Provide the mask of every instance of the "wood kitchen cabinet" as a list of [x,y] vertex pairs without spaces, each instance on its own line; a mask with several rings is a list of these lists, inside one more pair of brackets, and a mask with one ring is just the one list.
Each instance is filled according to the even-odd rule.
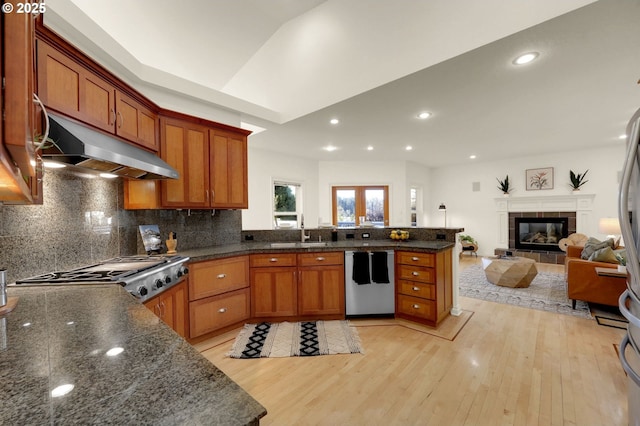
[[189,335],[191,339],[238,325],[250,317],[249,259],[248,255],[190,263],[189,268]]
[[296,255],[292,253],[274,253],[270,254],[260,254],[250,255],[251,308],[251,318],[267,318],[290,317],[297,315],[297,280]]
[[0,129],[0,201],[9,204],[28,204],[42,202],[42,166],[35,152],[34,139],[40,127],[37,119],[40,109],[32,102],[35,91],[35,15],[29,14],[8,13],[3,15],[0,21],[0,31],[2,38],[0,53],[2,60],[2,88],[0,95],[1,116]]
[[298,314],[302,316],[310,315],[315,316],[321,316],[334,315],[343,318],[345,314],[344,269],[344,252],[319,252],[298,254]]
[[158,150],[158,133],[157,114],[118,88],[108,80],[89,68],[87,59],[61,51],[39,39],[37,44],[38,58],[38,94],[43,103],[50,109],[61,113],[154,151]]
[[144,302],[144,305],[155,313],[158,317],[175,331],[182,337],[188,337],[187,306],[188,301],[187,292],[188,292],[187,281],[185,281],[172,287],[154,298]]
[[345,314],[344,283],[344,252],[320,252],[316,253],[275,253],[250,255],[252,303],[252,319],[277,318],[281,320],[342,319]]
[[135,181],[125,181],[125,209],[179,208],[198,209],[248,209],[247,132],[240,129],[217,128],[184,118],[161,116],[160,121],[160,150],[162,159],[179,172],[180,178],[176,180],[163,180],[152,184]]
[[395,255],[396,296],[396,317],[435,326],[448,315],[452,306],[452,270],[451,249],[440,252],[432,253],[397,251]]

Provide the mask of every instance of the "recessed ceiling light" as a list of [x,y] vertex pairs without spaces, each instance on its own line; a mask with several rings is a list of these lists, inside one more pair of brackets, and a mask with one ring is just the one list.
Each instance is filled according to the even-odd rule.
[[539,52],[528,52],[517,57],[513,62],[516,65],[523,65],[529,63],[535,59],[539,56]]
[[47,168],[53,168],[51,169],[59,168],[63,168],[67,166],[64,164],[52,161],[43,161],[43,165]]
[[476,155],[470,155],[469,158],[472,159],[476,159]]
[[619,139],[623,140],[627,138],[627,135],[625,134],[622,135],[621,136],[620,134]]
[[325,147],[324,150],[331,152],[337,150],[337,147],[336,147],[332,145],[329,145]]
[[422,119],[426,119],[430,117],[432,113],[428,112],[425,111],[418,114],[418,118]]
[[335,118],[334,118],[330,120],[330,123],[334,125],[338,124],[340,121],[339,119]]
[[405,149],[408,151],[410,151],[414,148],[413,147],[409,145],[408,147],[407,145]]
[[367,145],[367,150],[370,151],[371,151],[375,148],[373,146],[369,145],[368,147]]

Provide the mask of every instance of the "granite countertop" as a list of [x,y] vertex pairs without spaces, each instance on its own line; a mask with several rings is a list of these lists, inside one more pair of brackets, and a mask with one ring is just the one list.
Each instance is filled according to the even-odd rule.
[[[257,424],[266,413],[266,409],[118,285],[71,285],[67,286],[9,287],[8,297],[19,297],[16,309],[0,318],[0,423],[5,424],[186,424],[212,424],[234,425]],[[65,383],[75,386],[67,395],[53,397],[52,391]],[[107,351],[114,348],[123,348],[121,354],[109,356]]]
[[194,249],[190,249],[182,251],[178,249],[178,254],[190,257],[190,262],[247,254],[282,252],[301,252],[343,251],[369,249],[384,250],[398,250],[428,252],[440,252],[454,247],[455,243],[444,241],[431,241],[411,240],[400,242],[389,239],[383,240],[350,240],[334,242],[323,242],[326,246],[318,247],[303,247],[300,242],[295,242],[295,247],[271,247],[272,242],[247,242]]

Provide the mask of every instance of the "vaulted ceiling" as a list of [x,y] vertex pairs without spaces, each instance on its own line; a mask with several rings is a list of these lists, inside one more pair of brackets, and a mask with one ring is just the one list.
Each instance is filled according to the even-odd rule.
[[[640,2],[633,0],[529,0],[525,1],[423,0],[187,0],[180,2],[165,0],[48,0],[45,23],[115,72],[126,74],[133,85],[163,87],[182,93],[186,99],[212,104],[239,116],[239,120],[267,129],[250,137],[250,146],[323,160],[408,160],[434,167],[468,162],[472,154],[482,161],[622,143],[619,139],[627,120],[640,104],[640,49]],[[514,66],[512,61],[520,52],[539,51],[539,59],[526,66]],[[416,117],[423,110],[433,115],[425,121]],[[331,125],[329,119],[338,117],[340,124]],[[322,149],[329,145],[337,148],[331,152]]]

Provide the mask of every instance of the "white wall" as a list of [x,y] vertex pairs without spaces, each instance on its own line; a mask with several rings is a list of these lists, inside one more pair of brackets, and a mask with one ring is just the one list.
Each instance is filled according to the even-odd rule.
[[[447,216],[448,226],[465,228],[465,233],[473,236],[479,242],[479,253],[483,255],[492,255],[495,248],[500,247],[498,243],[498,223],[495,204],[495,199],[503,196],[497,188],[496,178],[504,179],[507,174],[514,189],[511,193],[511,197],[519,197],[549,195],[565,195],[571,193],[569,171],[582,173],[589,169],[587,176],[588,182],[581,188],[581,192],[587,194],[595,194],[593,215],[589,235],[598,238],[605,237],[597,232],[597,220],[602,217],[617,217],[618,185],[618,173],[622,168],[624,157],[624,142],[604,148],[565,153],[541,154],[535,157],[519,158],[486,163],[474,163],[470,161],[468,165],[432,169],[430,173],[430,198],[438,203],[431,202],[429,206],[432,220],[426,226],[441,226],[440,217],[437,210],[437,204],[444,201],[447,206]],[[527,191],[525,183],[525,170],[543,167],[554,167],[554,186],[553,190]],[[472,192],[472,182],[480,182],[480,191]]]
[[316,227],[318,222],[318,162],[285,155],[250,147],[248,154],[248,185],[249,209],[242,211],[242,230],[261,230],[273,229],[273,201],[272,196],[273,192],[272,185],[274,180],[279,180],[303,183],[303,209],[307,228]]

